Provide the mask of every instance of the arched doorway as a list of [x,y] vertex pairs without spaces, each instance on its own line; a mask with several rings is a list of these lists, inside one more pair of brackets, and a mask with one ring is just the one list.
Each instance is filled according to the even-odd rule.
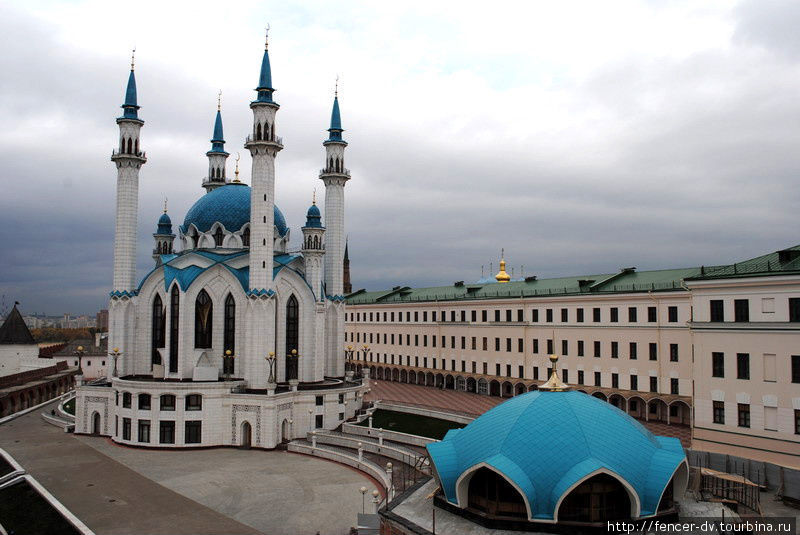
[[240,445],[242,449],[249,449],[251,446],[252,434],[252,430],[251,426],[249,422],[246,421],[241,424],[241,440]]
[[503,477],[496,472],[485,467],[482,467],[472,474],[468,488],[468,502],[467,507],[484,516],[495,517],[520,518],[527,519],[527,511],[525,502],[521,494]]
[[477,389],[476,384],[477,386],[477,383],[475,379],[471,377],[468,377],[466,381],[466,391],[475,393]]
[[281,425],[281,429],[280,442],[283,443],[287,442],[291,440],[291,436],[290,423],[288,419],[284,419]]
[[500,383],[496,380],[492,380],[489,384],[489,395],[491,396],[495,396],[499,397],[501,394],[501,388]]
[[614,477],[605,473],[600,473],[585,480],[572,490],[563,500],[557,511],[557,521],[597,523],[631,518],[631,502],[628,492],[622,483]]
[[92,416],[92,435],[99,435],[101,432],[101,418],[99,412],[94,412]]

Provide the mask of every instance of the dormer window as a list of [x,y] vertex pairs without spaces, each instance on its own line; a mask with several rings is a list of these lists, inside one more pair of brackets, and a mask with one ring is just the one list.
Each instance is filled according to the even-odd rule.
[[248,227],[243,231],[242,236],[242,243],[243,247],[249,247],[250,243],[250,228]]
[[224,235],[223,232],[220,227],[217,227],[216,232],[215,230],[214,236],[215,246],[217,247],[221,247],[223,242]]

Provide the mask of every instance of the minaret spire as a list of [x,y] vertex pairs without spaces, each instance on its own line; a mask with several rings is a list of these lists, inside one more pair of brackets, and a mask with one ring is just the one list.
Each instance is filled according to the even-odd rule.
[[202,186],[209,192],[217,188],[226,184],[226,160],[229,155],[224,149],[225,140],[224,139],[222,118],[221,115],[221,100],[222,90],[219,90],[217,99],[218,103],[211,143],[211,149],[206,154],[209,159],[209,167],[208,176],[204,180]]

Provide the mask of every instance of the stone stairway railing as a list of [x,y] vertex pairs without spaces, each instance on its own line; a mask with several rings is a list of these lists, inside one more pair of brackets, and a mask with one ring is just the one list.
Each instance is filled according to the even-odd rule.
[[425,473],[430,473],[429,458],[417,452],[392,443],[384,442],[380,439],[376,440],[366,437],[328,431],[318,431],[309,433],[307,439],[313,443],[320,444],[327,444],[347,448],[352,450],[373,453],[404,463]]

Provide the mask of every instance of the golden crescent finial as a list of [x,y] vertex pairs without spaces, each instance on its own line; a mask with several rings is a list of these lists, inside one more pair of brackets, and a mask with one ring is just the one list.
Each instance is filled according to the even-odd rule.
[[339,77],[338,73],[337,73],[335,81],[335,98],[338,98],[338,85]]
[[313,191],[312,204],[316,205],[316,188],[314,188]]
[[220,89],[218,93],[218,111],[221,111],[221,100],[222,90]]
[[165,195],[164,202],[164,212],[166,215],[167,211],[167,203],[168,199]]
[[136,52],[135,46],[132,50],[131,59],[131,71],[135,70],[134,69],[135,63],[135,50]]
[[268,36],[270,28],[269,22],[265,28],[265,50],[268,50]]
[[239,182],[239,162],[240,156],[238,152],[237,151],[237,156],[235,162],[235,182]]

